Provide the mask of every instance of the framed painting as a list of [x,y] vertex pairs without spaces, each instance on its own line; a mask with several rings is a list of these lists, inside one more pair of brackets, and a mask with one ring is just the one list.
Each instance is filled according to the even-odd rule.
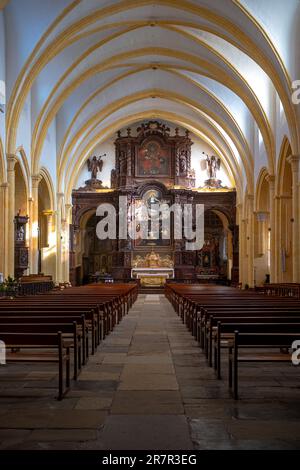
[[[163,214],[159,213],[158,230],[158,234],[151,233],[151,217],[156,218],[156,212],[157,204],[167,201],[161,199],[160,193],[155,189],[149,189],[144,195],[142,199],[136,199],[134,203],[134,209],[135,219],[137,222],[136,228],[137,230],[137,237],[134,241],[135,248],[153,247],[160,248],[167,247],[171,246],[172,228],[172,223],[170,229],[170,235],[167,239],[163,238]],[[147,219],[148,227],[148,234],[147,238],[143,238],[139,236],[140,228],[143,219],[144,223]],[[146,214],[141,212],[141,207],[146,207],[147,211]]]
[[137,154],[136,171],[136,175],[140,177],[148,176],[155,177],[163,177],[170,176],[170,153],[168,148],[164,148],[161,143],[158,139],[152,139],[146,141],[138,150]]

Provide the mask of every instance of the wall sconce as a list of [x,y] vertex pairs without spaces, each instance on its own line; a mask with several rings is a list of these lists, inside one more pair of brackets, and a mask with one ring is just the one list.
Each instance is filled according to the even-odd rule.
[[292,218],[290,220],[292,224],[294,222],[294,218]]
[[271,228],[269,226],[268,231],[271,232]]

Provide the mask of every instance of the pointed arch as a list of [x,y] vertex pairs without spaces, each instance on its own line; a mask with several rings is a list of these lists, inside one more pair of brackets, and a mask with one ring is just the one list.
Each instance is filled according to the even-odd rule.
[[285,170],[287,157],[292,154],[292,150],[290,142],[287,136],[285,135],[282,142],[281,146],[278,160],[277,165],[277,173],[276,171],[277,178],[275,191],[277,196],[278,196],[284,193],[283,189]]
[[39,174],[41,177],[45,182],[46,183],[49,195],[50,206],[49,209],[50,210],[54,211],[55,209],[55,194],[53,182],[50,173],[44,166],[40,168]]
[[257,212],[265,210],[267,208],[264,208],[262,203],[263,193],[264,192],[266,188],[265,187],[267,184],[268,188],[268,192],[269,190],[269,184],[267,180],[267,179],[269,175],[268,171],[266,167],[262,167],[260,171],[257,179],[255,195],[255,207]]
[[0,136],[0,184],[4,183],[6,181],[5,170],[5,163],[4,150],[1,138]]

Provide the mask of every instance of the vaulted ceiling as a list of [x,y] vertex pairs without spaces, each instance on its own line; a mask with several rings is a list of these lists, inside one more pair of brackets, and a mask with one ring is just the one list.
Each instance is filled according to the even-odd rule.
[[[300,153],[300,110],[292,102],[292,81],[300,77],[300,50],[296,48],[296,34],[300,19],[300,2],[296,0],[213,0],[74,0],[11,0],[4,10],[6,33],[6,145],[7,153],[14,153],[23,142],[22,112],[30,102],[31,129],[29,157],[32,175],[38,173],[41,163],[46,164],[44,155],[45,143],[50,128],[55,125],[55,143],[53,157],[56,161],[58,191],[70,190],[74,176],[95,146],[120,128],[144,118],[162,118],[181,125],[212,142],[231,168],[238,187],[252,190],[254,183],[254,167],[257,154],[263,155],[269,174],[275,174],[278,155],[276,105],[282,109],[282,118],[293,152]],[[260,145],[258,153],[255,135]]]

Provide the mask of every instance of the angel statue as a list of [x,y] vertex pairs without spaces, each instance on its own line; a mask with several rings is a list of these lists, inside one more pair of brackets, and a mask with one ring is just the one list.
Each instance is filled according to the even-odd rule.
[[102,157],[106,156],[106,154],[104,154],[98,157],[94,156],[87,161],[88,171],[92,172],[91,173],[91,178],[92,180],[96,180],[98,171],[101,172],[103,167],[103,162]]
[[216,179],[216,176],[217,172],[220,168],[221,163],[221,159],[220,158],[213,155],[211,156],[209,156],[203,152],[206,156],[206,166],[209,178],[210,179]]

